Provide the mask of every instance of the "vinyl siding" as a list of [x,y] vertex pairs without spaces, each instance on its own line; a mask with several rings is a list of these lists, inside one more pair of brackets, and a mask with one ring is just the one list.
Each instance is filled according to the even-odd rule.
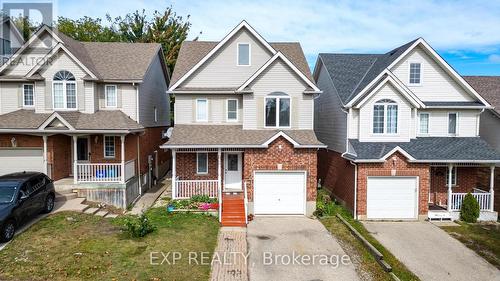
[[94,102],[95,104],[94,93],[94,88],[95,83],[93,82],[84,82],[84,91],[85,113],[94,113],[96,108]]
[[[444,137],[449,136],[448,131],[448,114],[458,112],[458,132],[457,137],[476,137],[478,134],[477,130],[478,128],[479,117],[478,116],[480,112],[479,110],[422,110],[418,113],[429,113],[429,135],[423,135],[418,132],[417,136],[421,136]],[[415,125],[418,131],[419,122],[418,121]]]
[[[458,83],[454,81],[450,75],[442,68],[421,48],[417,47],[408,54],[406,58],[403,59],[390,70],[423,101],[475,101]],[[420,62],[422,67],[422,76],[421,85],[417,86],[410,86],[408,82],[409,78],[409,62]]]
[[[241,95],[188,95],[184,94],[182,95],[177,95],[175,103],[176,124],[208,124],[231,125],[243,124],[243,99]],[[196,122],[196,99],[208,99],[208,122]],[[228,99],[238,99],[238,122],[226,122],[227,112],[226,103]]]
[[[37,62],[45,62],[40,59],[49,53],[51,48],[54,44],[51,36],[46,32],[45,32],[40,35],[40,37],[33,42],[29,49],[24,52],[22,56],[16,58],[15,62],[15,67],[10,67],[6,69],[5,74],[12,75],[24,75],[28,73],[33,67],[35,67]],[[18,59],[22,59],[19,62]]]
[[486,111],[481,114],[480,129],[479,133],[481,137],[489,143],[492,147],[498,151],[500,151],[500,132],[499,134],[500,126],[500,117],[496,116],[490,111]]
[[45,88],[46,82],[44,81],[38,81],[36,82],[35,83],[35,112],[40,113],[44,113],[45,111]]
[[283,92],[289,95],[292,103],[291,120],[291,129],[313,129],[313,100],[312,95],[302,94],[306,88],[306,84],[281,60],[277,60],[261,73],[259,77],[248,86],[254,91],[243,99],[243,125],[244,129],[264,129],[264,98],[268,95],[274,92]]
[[319,70],[317,82],[317,86],[323,91],[314,101],[314,130],[319,140],[323,143],[327,145],[329,149],[342,153],[346,151],[347,119],[347,114],[342,109],[342,104],[337,94],[332,81],[325,67],[322,65]]
[[351,109],[351,113],[348,115],[349,121],[349,138],[352,139],[358,139],[359,137],[359,126],[360,128],[359,117],[360,113],[359,109]]
[[[208,60],[186,81],[181,85],[184,87],[237,87],[242,84],[254,73],[271,58],[272,54],[260,43],[256,40],[252,34],[244,28],[237,33],[213,56]],[[250,43],[251,66],[237,66],[237,43]]]
[[8,113],[20,109],[20,105],[19,100],[21,93],[21,87],[19,83],[0,82],[1,87],[0,91],[0,95],[1,114]]

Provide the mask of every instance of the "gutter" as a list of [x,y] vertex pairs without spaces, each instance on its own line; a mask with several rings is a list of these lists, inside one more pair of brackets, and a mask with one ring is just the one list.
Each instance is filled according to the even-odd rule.
[[[216,145],[218,144],[212,145],[174,145],[164,144],[159,147],[163,149],[167,149],[194,148],[267,148],[270,146],[266,145]],[[294,146],[294,148],[325,148],[328,146],[324,145],[297,145],[299,146]]]
[[0,133],[35,133],[39,134],[50,133],[64,134],[71,133],[75,133],[98,134],[106,134],[110,133],[123,134],[127,134],[137,132],[142,132],[145,130],[144,129],[122,130],[49,130],[27,129],[0,129]]
[[353,216],[356,221],[358,219],[357,212],[357,188],[358,172],[358,168],[357,164],[352,161],[349,162],[353,165],[354,165],[355,169],[355,173],[354,178],[355,176],[354,183],[354,199],[353,212],[354,212]]

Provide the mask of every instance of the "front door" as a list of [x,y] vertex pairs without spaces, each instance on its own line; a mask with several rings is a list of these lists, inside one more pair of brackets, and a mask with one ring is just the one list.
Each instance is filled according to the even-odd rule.
[[86,137],[79,137],[77,140],[77,160],[82,162],[89,161],[89,139]]
[[224,190],[242,190],[242,153],[225,153],[225,173]]

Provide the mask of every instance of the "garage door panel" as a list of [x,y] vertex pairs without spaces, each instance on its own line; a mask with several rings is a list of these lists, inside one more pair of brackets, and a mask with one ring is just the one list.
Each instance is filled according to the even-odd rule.
[[369,177],[367,183],[367,219],[415,219],[417,215],[417,191],[418,179],[415,177]]
[[28,171],[32,171],[43,172],[43,153],[42,149],[24,149],[0,149],[0,175],[17,172]]
[[254,210],[255,214],[304,214],[305,189],[304,172],[255,172],[254,191]]

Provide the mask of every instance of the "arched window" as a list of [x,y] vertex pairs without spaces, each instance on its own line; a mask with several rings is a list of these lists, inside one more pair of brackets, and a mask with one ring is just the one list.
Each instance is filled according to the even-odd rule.
[[378,101],[374,104],[373,113],[373,134],[397,134],[398,112],[398,106],[396,102],[392,100],[388,99],[383,99]]
[[265,127],[290,127],[291,106],[291,102],[290,98],[286,93],[280,92],[274,92],[265,97]]
[[74,76],[71,72],[65,70],[61,70],[54,75],[53,80],[53,105],[54,109],[77,109],[76,86],[76,80]]

